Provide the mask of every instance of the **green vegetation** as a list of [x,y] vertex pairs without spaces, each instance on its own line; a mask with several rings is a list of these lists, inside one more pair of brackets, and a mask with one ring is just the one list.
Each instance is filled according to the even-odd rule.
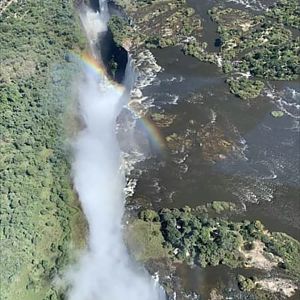
[[163,246],[164,242],[164,239],[160,230],[160,223],[148,220],[147,222],[140,219],[135,219],[128,227],[126,233],[126,242],[128,246],[136,260],[145,262],[151,259],[158,259],[163,258],[168,256],[168,250]]
[[275,19],[278,23],[282,23],[285,25],[300,29],[300,9],[299,2],[296,0],[280,0],[272,6],[266,13],[267,16]]
[[300,40],[299,38],[293,41],[289,42],[283,40],[281,44],[275,45],[269,45],[258,50],[249,52],[245,57],[245,64],[241,64],[241,69],[249,71],[252,75],[260,78],[264,78],[278,80],[290,80],[297,79],[300,73],[300,69],[299,65],[300,61],[299,56],[299,44]]
[[[276,18],[277,22],[271,21],[267,18],[275,11],[277,11],[277,6],[282,7],[281,13],[287,12],[286,17],[290,20],[298,19],[297,10],[299,11],[299,3],[295,0],[287,2],[283,1],[268,10],[266,15],[262,15],[253,17],[247,13],[239,10],[229,8],[217,7],[213,8],[210,12],[211,17],[218,25],[218,30],[221,40],[221,56],[223,64],[223,72],[232,75],[242,73],[249,73],[252,77],[256,78],[276,80],[292,80],[297,79],[300,73],[299,62],[299,38],[293,38],[291,31],[284,27],[284,18]],[[230,91],[243,99],[254,98],[259,95],[264,85],[261,81],[254,80],[250,78],[242,78],[234,79],[230,78],[226,81],[229,83]],[[286,5],[288,9],[283,8]],[[204,57],[209,55],[203,54]]]
[[282,267],[287,269],[289,273],[290,273],[299,279],[300,277],[300,243],[296,240],[284,233],[275,232],[271,235],[270,239],[266,242],[266,244],[268,251],[282,258],[284,262]]
[[72,98],[71,83],[73,77],[78,71],[76,64],[70,61],[69,50],[85,46],[85,40],[81,33],[79,22],[75,16],[75,11],[71,0],[65,1],[55,0],[51,1],[29,0],[13,2],[2,15],[0,21],[1,57],[0,80],[0,133],[0,142],[1,156],[0,160],[1,210],[1,280],[0,298],[4,300],[20,299],[24,300],[59,299],[59,293],[53,286],[52,281],[69,259],[70,249],[83,243],[84,222],[78,213],[78,205],[70,181],[69,155],[66,151],[64,132],[65,108]]
[[238,96],[243,99],[248,99],[255,98],[259,95],[261,91],[264,86],[263,82],[256,80],[250,80],[244,77],[239,77],[237,78],[230,78],[226,81],[229,85],[231,93],[232,93]]
[[208,204],[215,212],[219,214],[224,212],[225,211],[234,211],[236,210],[236,206],[235,204],[231,202],[219,201],[214,201],[210,204]]
[[[216,53],[210,53],[206,51],[206,44],[198,42],[194,40],[187,43],[184,47],[184,53],[195,57],[200,60],[222,65],[223,72],[230,75],[227,81],[232,93],[244,99],[255,98],[259,95],[264,86],[263,82],[252,78],[266,79],[273,80],[293,80],[297,79],[300,73],[299,46],[299,38],[294,38],[290,29],[283,27],[286,25],[297,27],[299,23],[299,4],[297,0],[288,1],[282,0],[268,10],[264,15],[256,16],[252,16],[246,12],[236,9],[220,7],[215,7],[209,11],[212,20],[217,23],[221,41],[221,50],[218,57]],[[249,74],[253,78],[236,77],[236,75],[243,73]],[[268,18],[273,16],[273,21]]]
[[109,69],[111,73],[113,79],[114,78],[116,77],[116,73],[118,68],[118,65],[117,60],[116,62],[114,55],[109,62]]
[[113,38],[117,46],[121,46],[125,44],[127,39],[130,39],[132,29],[128,23],[124,19],[117,16],[112,16],[109,21],[108,26],[113,35]]
[[278,118],[284,116],[284,112],[282,111],[272,111],[271,114],[273,117]]
[[[138,220],[133,221],[132,226],[137,228],[139,238],[134,238],[141,241],[137,245],[144,245],[140,259],[145,260],[149,258],[155,258],[166,257],[162,247],[167,251],[170,258],[180,262],[184,261],[190,264],[197,264],[203,267],[223,264],[233,268],[246,266],[250,255],[260,255],[257,245],[261,244],[265,247],[261,259],[268,261],[270,256],[271,265],[276,265],[276,261],[279,262],[278,267],[286,271],[291,275],[299,278],[300,274],[300,243],[287,235],[282,233],[274,233],[270,234],[264,227],[260,221],[249,221],[235,222],[219,217],[208,217],[208,208],[218,212],[235,209],[231,202],[227,205],[223,202],[214,202],[210,204],[193,209],[186,207],[179,209],[162,209],[158,213],[152,210],[147,210],[140,212]],[[240,286],[245,290],[249,290],[252,286],[250,281],[240,279]],[[277,259],[270,255],[270,253],[274,254]]]
[[190,263],[196,263],[203,267],[207,265],[211,265],[215,266],[221,263],[234,267],[241,265],[242,257],[238,250],[243,244],[243,238],[237,228],[231,228],[227,221],[210,218],[193,213],[191,209],[186,207],[180,210],[176,209],[162,209],[160,213],[161,231],[169,248],[174,249],[176,259]]
[[238,280],[238,285],[240,289],[240,290],[245,291],[250,291],[255,288],[255,280],[251,278],[244,277],[243,275],[238,275],[237,282]]
[[183,46],[183,51],[185,55],[189,55],[193,56],[201,61],[205,61],[208,62],[218,64],[218,58],[216,54],[210,53],[209,53],[206,51],[207,45],[205,42],[201,43],[195,40],[191,40]]
[[210,214],[208,215],[217,214],[223,214],[229,212],[233,212],[237,210],[235,203],[223,201],[213,201],[213,202],[202,205],[195,208],[195,212],[198,214]]
[[182,44],[182,41],[188,37],[195,36],[200,36],[201,24],[195,13],[194,9],[188,6],[185,0],[150,1],[138,0],[131,1],[121,0],[114,1],[126,11],[128,18],[130,22],[115,15],[109,23],[109,27],[113,34],[116,43],[132,51],[140,47],[153,48],[162,48]]

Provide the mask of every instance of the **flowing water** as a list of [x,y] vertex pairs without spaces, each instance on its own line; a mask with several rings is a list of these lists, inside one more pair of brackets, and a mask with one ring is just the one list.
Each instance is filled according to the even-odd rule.
[[[99,62],[99,39],[106,30],[106,23],[109,17],[106,2],[101,0],[99,13],[82,6],[81,17],[83,25],[90,43],[91,56],[82,60],[83,76],[78,86],[79,110],[83,129],[79,132],[74,144],[74,157],[73,170],[74,184],[89,226],[88,248],[81,258],[79,262],[68,274],[71,286],[68,299],[73,300],[122,300],[126,297],[131,300],[160,300],[165,299],[164,292],[144,269],[132,261],[123,242],[122,229],[122,218],[124,210],[124,196],[125,178],[121,158],[121,154],[116,134],[116,120],[128,98],[128,89],[109,80],[104,69]],[[124,84],[128,87],[131,80],[130,69],[125,74]]]
[[[246,219],[261,220],[269,230],[285,232],[300,241],[300,88],[299,82],[267,82],[265,92],[255,100],[244,101],[230,94],[224,75],[216,66],[198,61],[191,57],[184,56],[177,47],[152,50],[158,64],[163,68],[151,84],[143,89],[143,95],[147,100],[150,117],[158,112],[173,120],[170,126],[158,128],[164,139],[173,134],[183,138],[187,143],[177,140],[178,144],[167,147],[163,154],[146,143],[144,149],[147,159],[136,164],[131,180],[135,177],[135,191],[133,196],[128,199],[128,208],[151,207],[158,209],[165,207],[181,207],[185,205],[196,206],[217,200],[235,202],[239,208],[239,213],[231,218],[238,220]],[[233,270],[223,267],[201,269],[181,265],[177,267],[177,274],[183,279],[186,289],[200,293],[207,300],[210,288],[228,286],[229,282],[234,285],[236,275],[242,270]],[[216,28],[207,15],[207,10],[220,1],[209,0],[202,2],[190,0],[189,3],[196,9],[206,26],[203,37],[208,42],[209,50],[218,51]],[[227,1],[231,7],[248,8],[256,12],[272,1]],[[271,113],[274,109],[284,111],[284,117],[274,118]],[[226,147],[226,142],[231,145],[230,150]],[[225,144],[219,142],[224,139]]]
[[[300,162],[299,85],[287,82],[278,84],[270,83],[270,88],[259,98],[248,103],[237,98],[230,94],[224,81],[224,77],[215,66],[198,62],[193,58],[184,56],[177,48],[153,51],[159,63],[165,70],[157,76],[156,83],[144,89],[144,95],[154,99],[150,112],[176,116],[172,126],[159,129],[164,137],[175,133],[191,141],[192,146],[167,150],[166,159],[153,152],[153,157],[137,165],[141,172],[135,190],[135,194],[128,202],[134,206],[151,206],[157,209],[164,207],[181,207],[187,204],[192,207],[214,201],[231,201],[236,203],[240,209],[240,213],[232,218],[238,220],[247,219],[260,220],[272,231],[285,232],[300,240],[300,222],[299,218],[300,206]],[[178,274],[183,277],[187,288],[201,293],[208,298],[209,288],[225,286],[230,278],[233,283],[238,270],[234,271],[224,268],[191,269],[188,267],[178,266]],[[234,144],[234,150],[227,151],[217,146],[207,149],[217,154],[211,160],[204,154],[201,139],[207,134],[210,143],[217,144],[220,138]],[[272,118],[271,111],[286,108],[286,114],[281,118]],[[177,96],[178,100],[174,104],[173,99]]]

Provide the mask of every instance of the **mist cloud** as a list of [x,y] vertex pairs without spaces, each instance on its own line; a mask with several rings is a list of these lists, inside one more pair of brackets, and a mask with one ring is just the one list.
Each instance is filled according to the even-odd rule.
[[[104,78],[98,74],[91,74],[88,69],[84,70],[85,78],[79,87],[79,108],[81,117],[85,127],[78,135],[74,143],[74,155],[73,172],[74,184],[78,194],[89,225],[88,248],[78,263],[68,275],[72,285],[68,295],[68,300],[160,300],[165,299],[164,293],[145,270],[132,261],[123,242],[122,229],[122,218],[124,210],[124,192],[125,180],[121,166],[120,151],[115,132],[115,122],[122,106],[124,95]],[[100,14],[90,12],[82,19],[89,38],[93,40],[105,26],[101,22]],[[95,24],[99,24],[98,31],[95,31]]]

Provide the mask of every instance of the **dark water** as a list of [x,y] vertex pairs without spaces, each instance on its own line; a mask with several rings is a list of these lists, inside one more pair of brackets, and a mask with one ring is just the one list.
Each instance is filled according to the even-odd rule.
[[[174,133],[189,141],[189,145],[168,148],[164,154],[154,152],[153,157],[135,166],[143,172],[138,181],[133,198],[128,203],[147,205],[156,208],[169,207],[196,206],[216,200],[236,202],[241,211],[232,219],[239,220],[244,219],[261,220],[269,230],[285,232],[300,241],[300,93],[299,82],[269,82],[263,95],[254,100],[244,101],[230,94],[223,75],[216,66],[198,61],[191,57],[184,56],[177,47],[152,51],[158,63],[163,69],[152,85],[144,89],[143,94],[153,99],[153,106],[150,110],[150,115],[157,112],[176,117],[171,126],[159,129],[164,138]],[[229,281],[233,282],[239,270],[231,270],[225,267],[200,269],[181,265],[177,272],[184,280],[185,288],[198,292],[207,299],[209,291],[213,288],[228,285]],[[274,118],[270,113],[282,109],[286,114],[280,118]],[[229,150],[217,143],[222,139],[234,146]],[[211,27],[206,34],[216,39],[215,28]],[[208,142],[212,144],[205,155],[205,146]],[[205,18],[207,25],[210,19]]]
[[[179,266],[176,274],[182,278],[183,278],[185,288],[190,291],[194,291],[203,297],[200,299],[210,299],[210,292],[214,289],[218,291],[224,291],[226,299],[242,300],[245,299],[253,300],[257,299],[252,296],[251,293],[247,294],[240,291],[236,279],[239,274],[246,277],[257,276],[267,276],[261,271],[254,271],[250,269],[230,269],[224,266],[213,267],[209,267],[204,271],[197,267],[190,267],[184,264]],[[295,295],[289,298],[291,300],[295,300],[299,299],[300,294],[298,291]]]
[[[154,158],[143,163],[145,171],[144,175],[140,178],[135,195],[153,199],[153,205],[157,207],[190,205],[194,206],[215,200],[234,201],[247,211],[241,217],[259,218],[272,230],[282,230],[299,239],[300,221],[298,217],[300,210],[299,196],[300,188],[299,119],[286,115],[281,118],[275,118],[271,115],[271,111],[279,109],[274,101],[265,95],[249,102],[243,101],[229,93],[224,77],[215,66],[199,62],[193,58],[184,56],[177,48],[153,51],[159,64],[165,69],[158,77],[159,84],[146,88],[143,93],[155,98],[153,112],[162,112],[166,115],[177,115],[176,119],[170,127],[161,129],[161,133],[165,137],[173,133],[184,136],[193,141],[191,149],[180,151],[173,151],[167,150],[167,158],[162,162]],[[226,158],[210,161],[204,158],[200,146],[201,136],[207,133],[211,135],[211,141],[217,141],[220,137],[235,143],[235,150],[225,153]],[[165,102],[171,103],[174,95],[180,96],[176,104],[169,104]],[[285,89],[290,83],[280,83],[278,89]],[[212,128],[217,128],[220,135],[214,136]],[[212,124],[213,114],[216,119]],[[174,77],[178,79],[166,81]],[[220,153],[224,152],[221,148]]]
[[[177,48],[155,51],[153,52],[157,58],[158,64],[164,68],[164,72],[159,75],[156,84],[146,89],[145,94],[155,98],[153,112],[162,112],[166,115],[177,115],[174,122],[169,128],[161,128],[161,134],[165,137],[173,133],[180,135],[192,140],[192,148],[177,151],[167,150],[166,158],[157,157],[147,160],[139,166],[143,171],[136,188],[134,198],[143,198],[155,208],[170,207],[195,206],[216,200],[236,202],[240,208],[240,213],[232,218],[236,220],[248,219],[252,220],[260,219],[269,230],[285,232],[299,240],[300,236],[300,173],[299,169],[300,155],[299,120],[286,114],[283,118],[273,118],[270,111],[277,110],[279,105],[267,96],[262,96],[248,103],[229,94],[223,75],[212,65],[201,63],[192,58],[182,55]],[[237,273],[227,268],[193,269],[186,267],[184,273],[186,287],[207,296],[212,287],[226,286],[228,275],[233,283]],[[234,142],[236,146],[234,151],[225,152],[226,158],[209,161],[203,156],[199,142],[206,132],[212,135],[211,140],[220,138],[213,136],[211,128],[218,128],[222,137]],[[280,82],[276,87],[280,92],[288,87],[298,88],[294,84]],[[168,94],[180,96],[176,104],[168,104]],[[166,81],[175,77],[175,81]]]

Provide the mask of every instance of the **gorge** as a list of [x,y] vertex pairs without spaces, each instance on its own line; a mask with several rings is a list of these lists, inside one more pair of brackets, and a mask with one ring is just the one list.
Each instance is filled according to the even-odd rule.
[[121,300],[162,300],[216,300],[227,299],[268,300],[299,299],[300,279],[300,164],[299,3],[295,0],[69,0],[18,0],[0,3],[0,145],[1,247],[0,298],[4,300]]
[[[79,86],[79,109],[84,129],[79,132],[74,144],[74,160],[73,167],[75,188],[77,192],[88,223],[87,253],[80,259],[79,266],[75,266],[75,270],[70,273],[72,287],[69,296],[69,300],[77,300],[110,299],[120,300],[124,299],[124,295],[132,300],[161,300],[165,299],[163,291],[146,272],[142,266],[138,266],[130,257],[123,241],[122,217],[124,212],[125,194],[124,195],[125,181],[124,172],[121,162],[120,151],[116,135],[116,121],[119,114],[129,97],[130,89],[128,77],[123,79],[127,86],[120,85],[110,80],[102,65],[101,58],[97,52],[105,40],[101,38],[106,30],[106,24],[109,18],[106,1],[100,1],[99,11],[94,12],[84,5],[81,9],[81,15],[82,23],[89,39],[93,58],[82,60],[84,77]],[[125,75],[132,76],[128,70]],[[129,63],[128,68],[132,67]]]

